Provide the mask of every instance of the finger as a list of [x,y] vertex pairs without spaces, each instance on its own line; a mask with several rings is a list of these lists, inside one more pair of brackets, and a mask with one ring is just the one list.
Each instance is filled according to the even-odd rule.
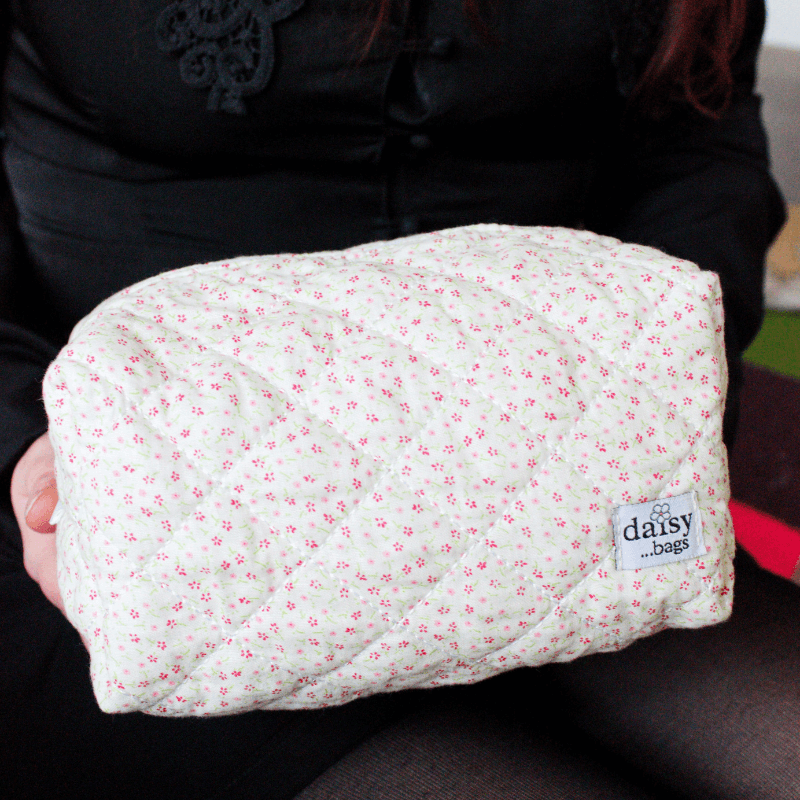
[[55,485],[51,484],[42,490],[33,500],[30,504],[26,514],[26,523],[31,529],[40,533],[53,533],[56,529],[56,525],[51,525],[49,521],[52,516],[58,501],[58,493]]
[[[57,499],[57,492],[53,467],[53,451],[46,433],[34,442],[18,462],[13,472],[10,487],[12,504],[22,538],[24,567],[29,576],[38,583],[47,599],[64,613],[65,609],[58,587],[56,537],[42,534],[29,526],[26,517],[31,512],[32,522],[40,529],[42,521],[47,522]],[[40,499],[40,495],[46,491],[45,496]]]

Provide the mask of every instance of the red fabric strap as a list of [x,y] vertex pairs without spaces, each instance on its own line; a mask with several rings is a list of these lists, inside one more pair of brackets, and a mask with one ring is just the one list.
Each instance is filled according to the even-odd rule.
[[800,561],[800,530],[792,527],[779,520],[740,502],[732,500],[728,506],[731,513],[737,542],[747,550],[763,568],[787,578],[791,576]]

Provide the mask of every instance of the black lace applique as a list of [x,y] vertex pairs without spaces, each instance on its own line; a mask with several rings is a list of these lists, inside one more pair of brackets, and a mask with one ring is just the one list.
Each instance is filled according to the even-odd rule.
[[156,27],[156,36],[159,49],[165,52],[180,55],[179,67],[182,80],[193,88],[210,88],[207,108],[211,111],[223,111],[242,115],[247,111],[242,98],[258,93],[266,86],[274,66],[274,40],[272,25],[300,8],[305,0],[178,0],[167,7],[159,16]]

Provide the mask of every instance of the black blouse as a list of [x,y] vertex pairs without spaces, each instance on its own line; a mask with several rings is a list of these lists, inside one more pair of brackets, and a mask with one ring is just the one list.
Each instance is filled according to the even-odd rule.
[[42,372],[75,323],[101,300],[126,285],[165,269],[242,254],[318,250],[476,222],[581,226],[660,248],[722,274],[730,355],[734,360],[756,333],[761,317],[761,274],[764,252],[782,222],[782,204],[768,172],[766,145],[753,90],[755,60],[764,20],[763,0],[751,0],[747,32],[737,57],[735,102],[719,122],[679,109],[663,122],[622,125],[626,98],[657,41],[664,0],[502,0],[485,6],[482,24],[466,17],[460,0],[396,1],[382,31],[368,46],[371,2],[364,0],[138,0],[128,2],[12,0],[4,20],[9,48],[3,75],[4,167],[8,184],[0,238],[0,361],[2,365],[0,459],[8,471],[26,445],[46,428],[39,388]]

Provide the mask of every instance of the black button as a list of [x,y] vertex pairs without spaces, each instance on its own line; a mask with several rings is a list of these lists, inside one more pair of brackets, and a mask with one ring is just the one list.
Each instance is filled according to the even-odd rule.
[[397,217],[377,217],[372,220],[372,228],[373,234],[376,240],[388,240],[402,236],[412,235],[420,231],[420,219],[415,215],[404,215]]
[[410,136],[409,141],[410,146],[414,149],[420,151],[429,149],[432,145],[432,141],[430,137],[424,134],[414,134]]
[[404,215],[398,219],[398,223],[397,227],[400,235],[404,236],[413,235],[419,231],[419,218],[414,215]]
[[430,56],[437,58],[446,58],[453,54],[454,46],[454,38],[451,36],[438,36],[429,40],[427,51]]

